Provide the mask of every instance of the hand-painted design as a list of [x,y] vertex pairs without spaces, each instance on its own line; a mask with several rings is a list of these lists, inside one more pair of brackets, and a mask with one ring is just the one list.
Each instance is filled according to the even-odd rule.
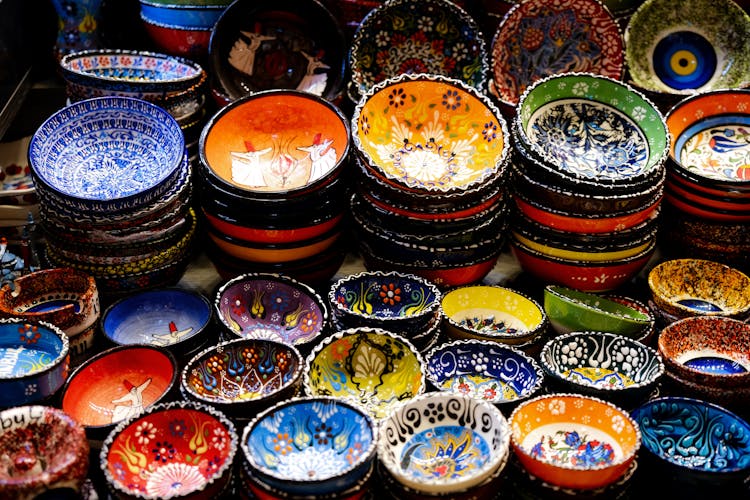
[[420,432],[411,437],[405,444],[399,457],[400,465],[404,472],[418,478],[427,480],[432,479],[454,479],[473,474],[489,460],[490,452],[489,445],[481,435],[469,429],[453,425],[434,427]]
[[0,347],[0,376],[5,377],[18,377],[43,370],[52,362],[54,358],[51,353],[44,351],[26,347],[20,346],[18,347]]
[[41,332],[38,331],[38,326],[29,324],[25,324],[19,327],[20,339],[27,347],[32,344],[36,344],[41,337]]
[[615,453],[613,447],[610,443],[588,438],[587,434],[581,435],[576,431],[559,430],[549,435],[542,435],[538,442],[532,447],[529,453],[532,457],[559,465],[567,465],[580,468],[589,468],[612,464],[615,459]]
[[649,158],[649,149],[648,142],[640,127],[627,116],[613,107],[600,103],[583,100],[569,99],[551,103],[536,110],[530,118],[527,128],[529,139],[539,146],[548,157],[557,163],[557,167],[588,178],[617,178],[630,177],[643,170]]
[[680,299],[675,302],[699,313],[710,312],[723,312],[721,307],[706,300],[695,298],[688,298],[684,299]]
[[687,367],[711,374],[720,374],[727,375],[743,373],[750,371],[736,360],[728,359],[716,356],[700,356],[684,361],[683,364]]
[[364,276],[350,284],[345,284],[333,292],[333,299],[346,309],[356,314],[384,318],[407,318],[421,314],[430,308],[436,297],[435,290],[428,284],[423,284],[409,279],[399,280],[391,277]]
[[449,377],[442,380],[440,387],[444,390],[448,390],[466,395],[474,398],[492,401],[510,401],[518,399],[522,396],[508,383],[493,377],[471,374]]
[[123,384],[128,391],[124,396],[112,400],[111,402],[114,407],[112,411],[112,415],[111,422],[115,423],[121,421],[139,414],[143,411],[144,407],[143,398],[143,393],[153,380],[149,376],[140,384],[136,386],[127,380],[123,380]]
[[598,367],[580,367],[564,371],[560,374],[569,380],[594,387],[603,388],[626,388],[637,383],[625,374],[609,369]]
[[330,69],[330,66],[321,61],[322,55],[314,56],[309,55],[301,49],[300,52],[307,61],[307,67],[304,76],[296,88],[299,90],[306,91],[318,95],[322,95],[326,89],[328,77],[327,73],[320,73],[315,71],[319,69]]
[[679,159],[681,166],[701,176],[713,179],[733,181],[750,179],[750,120],[748,116],[732,115],[728,116],[724,115],[716,119],[708,119],[686,129],[675,142],[675,154]]
[[481,333],[499,334],[503,333],[512,334],[517,333],[522,330],[508,323],[506,319],[495,319],[495,315],[489,315],[487,316],[476,316],[461,318],[458,322],[459,325]]
[[156,469],[148,476],[148,480],[146,484],[146,494],[162,498],[170,498],[174,496],[186,494],[199,489],[205,482],[205,478],[197,466],[180,463],[170,463]]
[[62,68],[72,72],[105,79],[136,83],[151,82],[191,81],[199,76],[200,70],[196,65],[185,60],[166,55],[154,53],[130,51],[116,51],[107,50],[88,52],[84,54],[71,55],[61,61]]
[[[236,40],[229,53],[228,60],[229,64],[236,69],[252,77],[255,67],[255,60],[256,52],[260,49],[263,42],[275,40],[276,36],[270,36],[252,32],[244,31],[240,31],[241,36]],[[249,43],[245,41],[245,38],[249,39]]]
[[181,330],[178,329],[174,321],[169,321],[169,333],[152,333],[152,344],[165,347],[179,342],[194,331],[192,326]]
[[716,51],[709,41],[699,33],[691,31],[673,31],[662,38],[654,45],[652,62],[654,72],[664,85],[676,90],[697,89],[706,85],[714,78],[719,67],[717,63],[718,59]]

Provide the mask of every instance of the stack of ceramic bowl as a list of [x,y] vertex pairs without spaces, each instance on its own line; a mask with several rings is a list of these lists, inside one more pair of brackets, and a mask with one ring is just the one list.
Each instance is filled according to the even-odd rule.
[[46,257],[53,267],[70,267],[86,272],[94,277],[101,294],[115,294],[135,289],[174,283],[181,277],[191,256],[197,220],[189,204],[191,188],[190,171],[182,131],[176,120],[162,108],[142,100],[125,97],[101,97],[77,102],[53,114],[35,132],[29,147],[30,165],[40,200],[41,223],[46,235]]
[[522,95],[513,124],[514,146],[512,169],[513,199],[517,214],[512,223],[512,249],[523,270],[544,281],[592,292],[615,289],[629,281],[646,265],[655,250],[657,222],[662,196],[668,141],[668,132],[661,113],[639,93],[623,83],[601,76],[571,73],[554,76],[536,82]]
[[509,147],[505,121],[488,98],[462,82],[437,75],[413,74],[389,79],[373,87],[357,104],[352,121],[358,179],[357,192],[352,198],[351,207],[360,250],[368,269],[395,270],[421,276],[440,286],[454,286],[480,281],[493,267],[506,240],[505,177]]
[[182,129],[188,154],[191,159],[197,156],[198,138],[206,119],[206,90],[207,74],[200,65],[191,61],[170,55],[141,51],[107,49],[73,52],[63,57],[59,64],[66,86],[66,93],[71,102],[98,97],[111,96],[131,97],[151,102],[163,108],[173,116]]
[[227,278],[247,272],[276,272],[290,275],[306,282],[326,282],[338,270],[345,253],[338,242],[344,230],[348,179],[344,174],[349,152],[350,136],[348,121],[337,107],[322,98],[309,93],[290,90],[273,90],[254,94],[238,100],[220,110],[205,127],[199,141],[200,161],[197,171],[200,210],[206,222],[209,255],[221,275]]
[[665,204],[669,209],[670,219],[676,222],[664,227],[661,233],[664,252],[676,257],[698,257],[750,269],[750,232],[745,228],[750,220],[750,169],[748,159],[748,125],[750,121],[750,90],[723,90],[698,94],[680,101],[666,116],[666,122],[672,137],[667,164],[667,177],[665,193]]

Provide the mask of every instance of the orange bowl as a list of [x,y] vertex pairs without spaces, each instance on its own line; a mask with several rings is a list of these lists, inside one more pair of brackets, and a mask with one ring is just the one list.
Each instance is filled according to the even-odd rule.
[[264,244],[245,241],[213,230],[209,226],[207,233],[212,242],[223,252],[235,258],[253,262],[274,263],[289,262],[304,259],[320,253],[326,250],[336,243],[342,233],[343,229],[335,226],[333,230],[311,239],[291,242],[292,243],[270,243]]

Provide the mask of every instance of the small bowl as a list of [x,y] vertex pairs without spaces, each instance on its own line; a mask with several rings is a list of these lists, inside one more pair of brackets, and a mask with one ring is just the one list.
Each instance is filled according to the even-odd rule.
[[690,215],[711,221],[715,221],[739,224],[750,222],[750,210],[727,210],[714,207],[709,204],[700,203],[681,196],[672,189],[667,188],[664,197],[665,204],[670,205],[676,209]]
[[[166,4],[144,0],[139,0],[140,8],[140,12],[142,19],[157,23],[188,27],[211,29],[224,11],[226,7],[226,1],[223,6],[220,1],[212,0],[198,4],[180,4],[177,2],[170,4]],[[209,3],[214,1],[216,5]]]
[[615,293],[607,293],[602,295],[604,298],[640,312],[648,317],[649,321],[642,331],[633,335],[631,337],[645,345],[651,345],[656,333],[656,316],[649,306],[641,300],[635,299],[631,296],[622,295]]
[[91,357],[82,364],[70,375],[61,392],[60,408],[85,428],[88,437],[94,441],[101,441],[119,423],[141,412],[145,409],[167,398],[176,385],[178,374],[178,365],[172,354],[157,347],[142,345],[131,345],[111,348]]
[[546,256],[570,260],[577,260],[581,262],[596,262],[622,260],[639,254],[650,247],[656,240],[656,232],[631,242],[620,248],[597,248],[593,247],[587,248],[580,248],[570,247],[563,243],[548,241],[544,241],[544,237],[539,235],[526,236],[521,228],[513,227],[511,233],[513,239],[528,248]]
[[247,418],[279,401],[295,396],[300,386],[304,366],[302,357],[296,347],[269,340],[248,338],[219,343],[197,354],[187,362],[182,370],[180,388],[186,399],[213,406],[232,418],[239,417]]
[[637,424],[626,412],[614,405],[596,398],[577,394],[551,394],[534,398],[521,403],[510,416],[511,434],[511,445],[520,463],[529,474],[549,484],[565,488],[588,490],[604,487],[618,481],[627,471],[634,459],[641,444],[641,435]]
[[0,319],[0,350],[3,362],[0,371],[0,408],[12,407],[46,400],[56,394],[66,381],[69,371],[69,341],[67,335],[56,326],[44,322],[30,323],[22,319],[11,318],[9,319]]
[[199,347],[207,340],[213,312],[212,305],[204,295],[196,291],[173,287],[144,291],[138,291],[111,304],[102,315],[100,325],[101,331],[108,340],[119,345],[146,344],[166,348],[181,354],[188,353]]
[[734,319],[715,316],[695,316],[678,320],[665,327],[658,336],[658,348],[668,369],[683,379],[710,387],[728,388],[739,387],[750,387],[750,324]]
[[119,498],[179,498],[202,499],[219,498],[231,480],[238,439],[235,427],[224,415],[208,406],[182,401],[152,406],[140,414],[118,424],[105,441],[99,456],[101,469],[111,492]]
[[212,29],[203,27],[189,27],[159,23],[141,17],[141,23],[148,37],[158,50],[164,53],[189,59],[203,61],[208,54]]
[[374,421],[364,408],[345,400],[325,397],[297,398],[283,401],[259,414],[244,429],[241,442],[244,464],[257,479],[289,496],[326,495],[344,492],[355,486],[372,468],[376,451],[377,427]]
[[332,285],[329,290],[328,299],[337,321],[346,328],[365,326],[383,329],[403,334],[419,332],[432,322],[438,312],[442,294],[436,286],[423,278],[394,271],[388,272],[377,272],[371,271],[345,276]]
[[650,316],[639,310],[601,296],[557,285],[547,285],[544,290],[544,309],[552,326],[559,335],[576,331],[597,331],[608,332],[632,338],[642,333],[653,320]]
[[307,358],[303,385],[308,396],[331,396],[354,400],[365,406],[369,414],[378,419],[385,418],[397,403],[416,397],[425,391],[424,363],[420,354],[407,339],[381,329],[363,327],[343,330],[326,338],[318,344]]
[[489,341],[471,339],[455,341],[436,346],[425,356],[427,381],[437,390],[453,394],[464,394],[474,398],[488,401],[503,409],[535,396],[541,391],[544,380],[544,374],[536,361],[516,348]]
[[449,337],[457,339],[470,339],[491,340],[508,344],[521,344],[541,334],[547,327],[547,317],[542,307],[536,301],[517,291],[499,286],[473,285],[454,289],[445,293],[441,301],[441,309],[443,316],[443,329]]
[[292,278],[270,273],[247,273],[235,277],[222,284],[215,295],[214,306],[217,316],[227,331],[233,335],[246,338],[267,339],[297,346],[314,342],[327,328],[329,321],[328,305],[312,288]]
[[83,429],[71,418],[61,410],[45,406],[18,406],[0,412],[0,420],[3,424],[0,434],[0,447],[3,451],[3,466],[0,475],[0,491],[3,497],[16,499],[51,498],[58,494],[62,496],[71,492],[80,493],[89,471],[89,456],[90,448]]
[[677,397],[662,397],[648,401],[634,410],[631,415],[640,428],[644,447],[652,461],[658,468],[655,472],[662,474],[667,470],[677,481],[698,484],[709,484],[716,488],[730,484],[740,485],[750,469],[750,444],[747,437],[750,433],[750,424],[732,412],[712,403],[691,398]]
[[573,332],[550,339],[544,346],[540,355],[540,362],[549,380],[560,389],[594,396],[621,404],[632,403],[646,398],[657,384],[665,369],[660,355],[653,349],[644,345],[637,341],[617,334],[602,332]]
[[477,400],[467,396],[442,393],[429,393],[404,403],[393,410],[388,417],[381,422],[378,443],[378,457],[382,466],[401,484],[424,494],[433,494],[460,491],[480,484],[491,476],[506,462],[509,451],[509,441],[510,431],[508,422],[499,410],[489,402]]
[[744,320],[750,313],[750,277],[738,270],[720,263],[701,259],[674,259],[662,262],[654,267],[648,274],[648,283],[653,300],[660,309],[679,318],[699,315],[710,316],[725,316]]

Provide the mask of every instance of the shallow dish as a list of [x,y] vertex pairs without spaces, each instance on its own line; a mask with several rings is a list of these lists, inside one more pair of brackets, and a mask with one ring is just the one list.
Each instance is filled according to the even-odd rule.
[[626,412],[614,405],[593,397],[573,394],[553,394],[536,397],[520,404],[509,417],[511,427],[511,446],[524,469],[533,476],[558,487],[586,490],[604,487],[617,481],[627,472],[641,445],[641,435],[637,424]]
[[0,319],[0,358],[3,362],[0,366],[0,408],[17,406],[44,400],[56,394],[66,381],[69,371],[69,341],[67,335],[54,325],[44,322],[30,323],[22,319],[13,318],[11,319]]
[[344,492],[354,486],[371,470],[376,451],[377,429],[374,421],[364,408],[345,400],[323,397],[297,398],[281,402],[258,415],[244,429],[241,441],[244,463],[257,478],[272,487],[291,495],[324,495]]
[[385,418],[398,402],[413,398],[425,391],[424,364],[421,356],[409,341],[393,333],[380,329],[362,327],[343,330],[328,337],[318,344],[307,358],[303,385],[308,396],[330,396],[352,399],[364,405],[370,415],[378,419]]
[[0,491],[5,498],[22,499],[43,498],[51,491],[53,496],[58,492],[70,492],[81,493],[81,488],[88,474],[90,448],[83,429],[72,419],[61,410],[47,406],[21,406],[0,411],[0,420],[3,424],[0,434],[0,447],[3,451],[3,466],[0,472]]
[[108,435],[99,454],[100,466],[109,487],[117,496],[132,498],[178,498],[205,499],[218,498],[232,478],[233,464],[237,450],[238,439],[235,427],[224,415],[208,406],[182,401],[152,406],[139,415],[122,422]]

